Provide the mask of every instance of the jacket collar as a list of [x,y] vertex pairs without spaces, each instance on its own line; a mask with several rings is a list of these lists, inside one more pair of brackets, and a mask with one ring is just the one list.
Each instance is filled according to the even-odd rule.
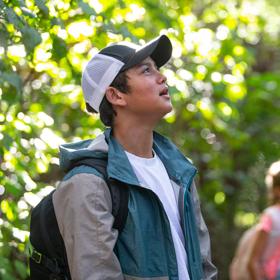
[[[153,140],[153,148],[154,150],[162,161],[169,175],[170,179],[178,183],[183,186],[189,187],[197,171],[190,161],[186,159],[186,158],[171,141],[159,134],[154,131]],[[108,144],[108,162],[107,171],[109,178],[113,178],[133,185],[139,185],[138,180],[128,159],[123,148],[112,135],[112,131],[110,128],[105,130],[105,138]]]

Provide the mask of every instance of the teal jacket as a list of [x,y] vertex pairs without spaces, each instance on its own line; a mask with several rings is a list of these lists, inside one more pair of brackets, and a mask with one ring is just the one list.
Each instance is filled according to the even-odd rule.
[[[109,177],[127,184],[129,189],[128,216],[123,230],[120,234],[112,228],[114,218],[111,213],[112,207],[110,194],[100,174],[91,167],[81,166],[74,169],[67,174],[54,195],[53,201],[59,227],[64,240],[72,279],[78,280],[133,279],[174,280],[178,280],[178,272],[175,252],[169,222],[163,206],[158,198],[150,189],[140,186],[136,176],[121,145],[112,137],[110,128],[95,139],[62,145],[60,159],[62,168],[67,170],[71,162],[86,157],[91,157],[95,158],[108,157],[107,173]],[[217,279],[217,272],[215,266],[211,263],[209,233],[201,215],[198,197],[194,183],[194,177],[197,171],[190,161],[184,157],[174,144],[166,138],[154,132],[154,139],[153,148],[165,166],[171,181],[177,199],[185,241],[188,258],[188,269],[191,280],[210,279]]]

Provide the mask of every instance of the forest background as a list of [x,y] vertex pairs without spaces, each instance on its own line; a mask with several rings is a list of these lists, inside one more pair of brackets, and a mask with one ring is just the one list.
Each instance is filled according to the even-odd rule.
[[202,209],[211,234],[213,259],[219,270],[219,279],[228,279],[228,270],[238,239],[243,231],[257,221],[260,213],[266,205],[266,191],[264,183],[265,170],[272,162],[280,159],[280,36],[280,7],[277,0],[198,0],[194,1],[178,0],[117,1],[93,0],[64,1],[58,0],[0,0],[0,206],[0,278],[4,280],[28,279],[27,248],[30,209],[36,205],[40,199],[53,189],[62,177],[58,167],[58,146],[65,142],[96,137],[104,127],[97,117],[86,114],[80,85],[82,68],[95,52],[109,43],[124,40],[142,44],[160,34],[167,34],[173,42],[173,58],[163,71],[169,83],[174,109],[159,125],[158,131],[169,136],[194,163],[199,168],[198,183]]

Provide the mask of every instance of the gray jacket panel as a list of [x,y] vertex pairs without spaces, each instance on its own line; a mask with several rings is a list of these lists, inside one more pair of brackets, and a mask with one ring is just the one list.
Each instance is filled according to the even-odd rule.
[[112,204],[109,190],[104,181],[96,175],[83,173],[75,175],[68,180],[62,182],[53,196],[53,203],[60,231],[63,237],[66,249],[70,271],[73,280],[122,280],[123,276],[121,270],[120,265],[113,251],[118,235],[118,231],[112,228],[114,218],[111,213],[112,209]]

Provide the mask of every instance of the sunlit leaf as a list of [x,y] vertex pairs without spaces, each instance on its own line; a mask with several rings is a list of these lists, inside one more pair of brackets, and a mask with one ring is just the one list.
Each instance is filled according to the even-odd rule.
[[7,201],[8,200],[2,200],[0,206],[1,204],[1,209],[3,213],[5,213],[9,221],[13,221],[15,218],[13,211],[10,204],[12,203]]

